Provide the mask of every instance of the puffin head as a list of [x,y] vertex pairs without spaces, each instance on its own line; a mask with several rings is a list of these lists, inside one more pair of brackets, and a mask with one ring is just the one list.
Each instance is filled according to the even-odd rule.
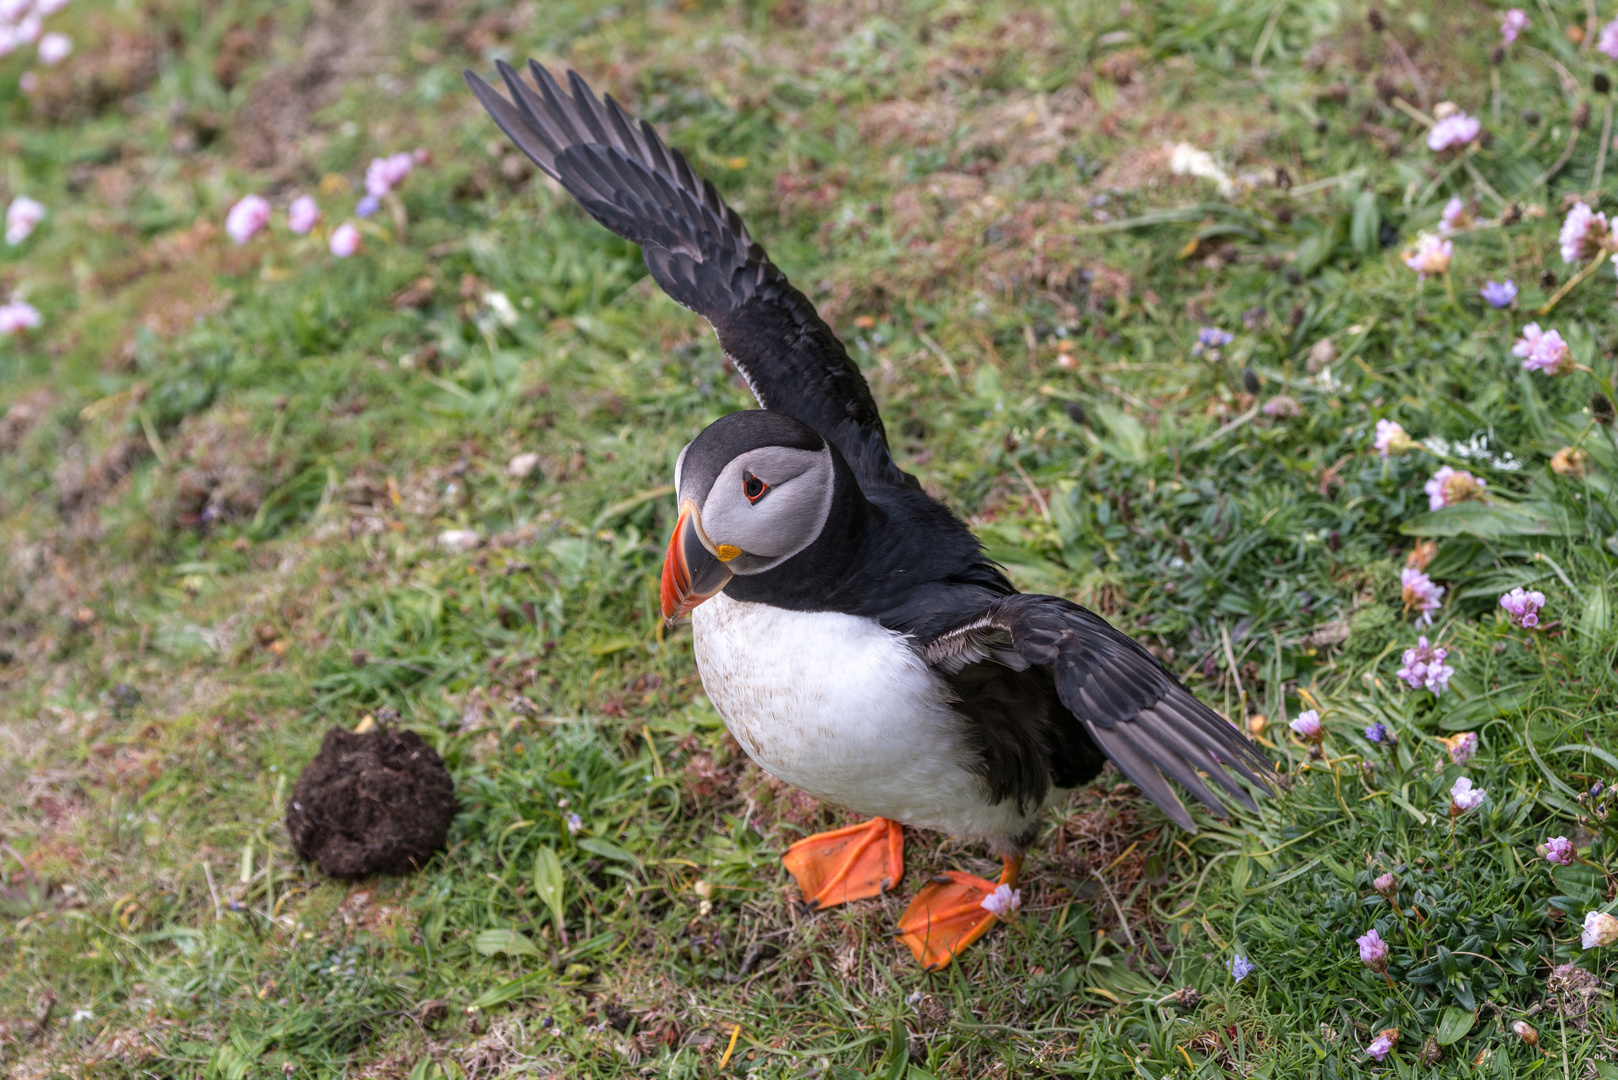
[[727,415],[709,426],[681,452],[674,471],[679,517],[663,565],[661,592],[662,613],[672,623],[738,579],[757,579],[804,552],[824,534],[839,491],[847,487],[848,469],[825,438],[806,425],[779,412],[752,410]]

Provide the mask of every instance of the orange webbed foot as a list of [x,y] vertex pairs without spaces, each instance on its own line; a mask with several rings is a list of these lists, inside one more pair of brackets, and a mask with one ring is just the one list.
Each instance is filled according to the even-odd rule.
[[952,871],[926,885],[911,903],[901,918],[899,935],[925,970],[936,971],[946,967],[954,957],[980,938],[1016,906],[1016,892],[1011,888],[1017,880],[1021,860],[1007,859],[999,882],[993,882],[962,872]]
[[899,823],[876,817],[868,822],[810,836],[793,844],[781,860],[795,878],[806,902],[813,908],[824,908],[847,902],[876,896],[898,884],[903,876],[903,830]]

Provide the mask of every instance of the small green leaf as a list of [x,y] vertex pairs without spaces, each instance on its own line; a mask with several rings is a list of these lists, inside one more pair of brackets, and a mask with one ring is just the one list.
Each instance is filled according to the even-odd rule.
[[474,940],[474,948],[479,954],[487,956],[502,954],[517,956],[539,956],[540,952],[530,939],[514,930],[507,928],[486,930],[479,933]]
[[534,886],[536,895],[552,913],[559,936],[563,929],[565,908],[565,879],[560,861],[554,850],[547,846],[542,846],[536,851],[534,867]]
[[638,866],[640,861],[631,853],[606,841],[595,838],[586,838],[578,841],[578,846],[582,849],[607,859],[629,863]]
[[1475,1012],[1455,1006],[1449,1006],[1444,1011],[1437,1026],[1436,1039],[1440,1046],[1453,1045],[1469,1033],[1475,1022],[1476,1016]]
[[1354,205],[1350,233],[1352,245],[1355,251],[1362,255],[1372,254],[1379,249],[1381,220],[1375,191],[1366,190],[1359,194]]
[[490,988],[472,1002],[472,1008],[486,1009],[527,995],[532,991],[549,984],[555,976],[549,969],[542,969]]
[[1564,536],[1584,535],[1584,523],[1577,514],[1563,507],[1542,503],[1485,503],[1468,501],[1414,517],[1399,528],[1404,535],[1438,537],[1470,535],[1485,539],[1530,535]]

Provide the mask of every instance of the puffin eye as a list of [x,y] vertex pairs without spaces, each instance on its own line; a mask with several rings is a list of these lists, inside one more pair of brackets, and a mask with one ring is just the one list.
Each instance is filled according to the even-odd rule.
[[766,494],[770,486],[750,472],[746,472],[744,476],[742,490],[749,503],[755,503]]

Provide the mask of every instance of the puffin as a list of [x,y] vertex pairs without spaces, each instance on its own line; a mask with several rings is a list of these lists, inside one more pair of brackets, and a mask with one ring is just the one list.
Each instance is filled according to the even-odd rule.
[[925,882],[899,919],[898,935],[925,969],[938,970],[1009,915],[1024,855],[1037,836],[1045,811],[1112,763],[1180,829],[1196,829],[1171,780],[1220,818],[1228,816],[1223,797],[1249,807],[1274,784],[1274,767],[1245,734],[1201,702],[1146,650],[1099,615],[1060,597],[1019,592],[966,525],[895,463],[869,384],[834,332],[750,235],[740,217],[647,122],[635,122],[609,95],[600,100],[576,72],[566,72],[566,89],[543,65],[528,61],[529,81],[502,60],[497,66],[505,95],[468,69],[466,83],[505,135],[605,228],[639,245],[649,274],[668,295],[706,320],[760,407],[720,417],[683,448],[673,469],[677,517],[661,572],[660,606],[668,623],[690,616],[696,662],[705,691],[740,746],[763,769],[813,796],[870,820],[796,841],[782,858],[808,905],[817,909],[880,895],[903,881],[904,824],[982,843],[1003,861],[998,881],[954,870]]

